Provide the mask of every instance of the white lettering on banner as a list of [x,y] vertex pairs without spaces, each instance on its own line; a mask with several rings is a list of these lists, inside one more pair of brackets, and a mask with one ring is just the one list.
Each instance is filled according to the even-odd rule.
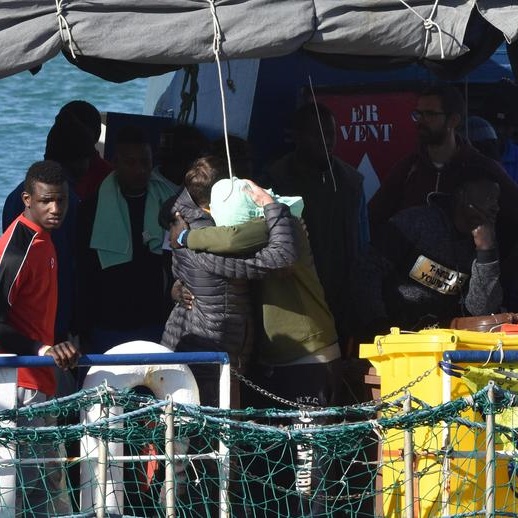
[[378,109],[377,105],[361,105],[356,107],[352,107],[351,112],[351,123],[368,122],[376,122],[379,120],[378,115]]
[[463,273],[446,267],[422,255],[420,255],[413,266],[409,273],[409,277],[421,284],[442,294],[449,295],[457,295],[460,291],[462,287],[469,279],[469,274]]
[[[295,485],[298,492],[305,493],[311,493],[313,461],[313,450],[310,444],[296,444],[296,451]],[[312,426],[312,418],[301,417],[299,421],[293,424],[293,429],[300,429],[307,428]],[[306,397],[307,400],[312,398]]]
[[349,126],[345,125],[339,126],[343,137],[345,141],[364,142],[370,140],[386,142],[390,142],[391,135],[393,124],[384,124],[381,123],[377,124],[369,124],[351,125]]
[[389,142],[390,140],[393,127],[393,123],[385,123],[379,122],[379,114],[377,105],[368,104],[366,105],[353,106],[351,109],[351,125],[341,125],[340,129],[342,136],[345,141],[364,142],[371,140],[378,142]]

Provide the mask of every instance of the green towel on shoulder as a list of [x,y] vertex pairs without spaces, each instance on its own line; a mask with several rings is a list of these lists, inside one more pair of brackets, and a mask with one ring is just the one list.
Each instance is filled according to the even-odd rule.
[[[128,206],[116,179],[116,171],[108,175],[99,188],[98,201],[90,244],[91,248],[97,250],[98,255],[102,269],[132,261],[133,252],[131,234],[131,226]],[[158,223],[158,216],[161,205],[177,192],[174,185],[157,173],[153,172],[150,178],[146,196],[144,220],[143,239],[153,253],[161,254],[164,235],[164,231]]]

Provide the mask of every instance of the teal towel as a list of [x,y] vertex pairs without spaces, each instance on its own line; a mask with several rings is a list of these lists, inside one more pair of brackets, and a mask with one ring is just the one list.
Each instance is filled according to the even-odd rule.
[[[99,188],[98,201],[90,244],[91,249],[96,249],[102,269],[132,261],[133,254],[129,211],[126,201],[120,190],[114,171],[108,175]],[[158,223],[158,215],[162,203],[175,194],[176,190],[172,183],[160,175],[153,172],[150,178],[146,196],[143,237],[144,242],[153,253],[161,254],[164,237],[164,231]]]

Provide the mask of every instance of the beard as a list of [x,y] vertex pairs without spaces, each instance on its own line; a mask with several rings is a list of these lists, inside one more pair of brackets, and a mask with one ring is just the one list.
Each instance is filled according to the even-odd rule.
[[425,126],[419,126],[418,129],[418,134],[419,140],[422,144],[426,145],[437,146],[443,144],[446,140],[448,132],[447,131],[447,127],[445,126],[435,130],[433,130]]

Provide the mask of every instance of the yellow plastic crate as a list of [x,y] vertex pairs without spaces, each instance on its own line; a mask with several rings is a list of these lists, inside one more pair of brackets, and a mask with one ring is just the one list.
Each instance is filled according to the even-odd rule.
[[[360,357],[367,359],[372,363],[381,379],[381,397],[390,395],[405,387],[416,397],[432,406],[469,394],[466,385],[456,377],[451,378],[437,366],[446,350],[487,350],[488,354],[495,350],[518,350],[518,335],[499,333],[486,333],[446,329],[429,329],[414,333],[401,332],[398,328],[392,328],[390,334],[375,337],[373,344],[360,344]],[[415,458],[414,471],[426,473],[414,481],[414,495],[419,518],[441,516],[441,509],[446,509],[446,515],[481,511],[484,507],[485,475],[485,463],[483,459],[453,458],[439,469],[429,469],[433,453],[443,446],[445,439],[441,425],[432,430],[423,427],[414,429]],[[404,494],[404,464],[401,455],[403,448],[402,434],[388,432],[383,449],[383,487],[388,488],[383,495],[383,516],[404,516],[405,501]],[[496,508],[502,512],[518,514],[518,500],[508,482],[507,460],[497,460],[497,477]],[[465,428],[454,426],[449,432],[455,450],[470,451],[485,451],[485,435],[480,433],[477,441]],[[445,470],[449,473],[447,489],[443,489]],[[468,414],[467,418],[480,421],[480,417]],[[443,508],[443,498],[448,504]],[[377,509],[377,517],[381,510]]]

